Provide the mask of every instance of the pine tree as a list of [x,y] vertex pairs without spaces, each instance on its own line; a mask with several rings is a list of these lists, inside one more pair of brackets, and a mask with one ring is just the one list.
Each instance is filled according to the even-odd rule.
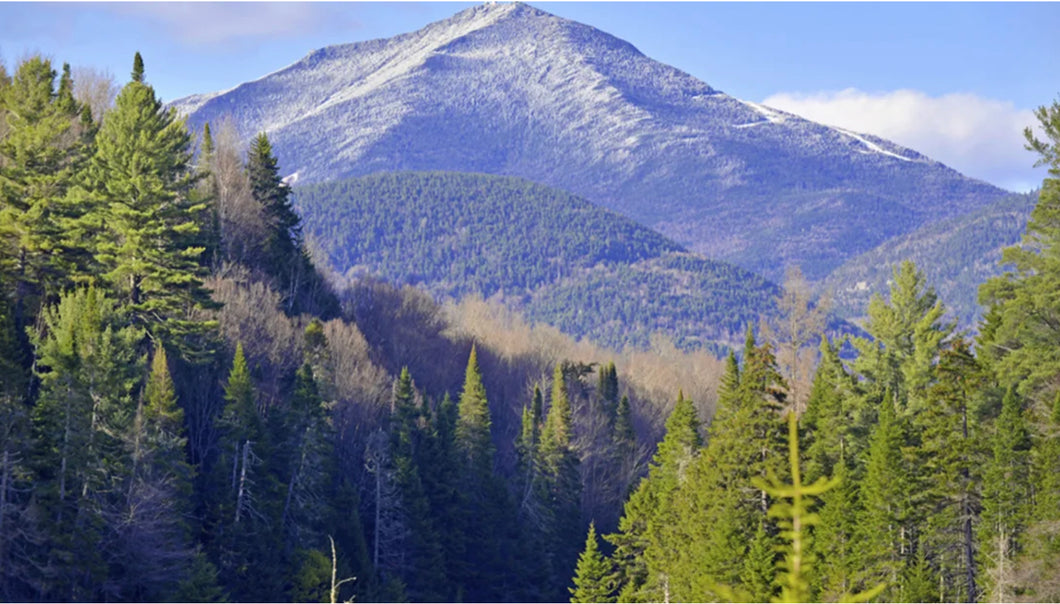
[[1046,139],[1039,139],[1029,126],[1024,130],[1028,149],[1038,154],[1035,166],[1048,166],[1048,176],[1043,180],[1037,204],[1032,212],[1021,244],[1004,250],[1001,263],[1015,269],[987,281],[980,287],[980,302],[989,308],[981,335],[981,349],[1003,384],[1017,386],[1018,393],[1036,403],[1039,413],[1047,417],[1053,400],[1056,378],[1060,371],[1060,361],[1055,344],[1060,336],[1060,309],[1052,300],[1052,294],[1060,289],[1060,160],[1060,100],[1050,106],[1037,108],[1035,115]]
[[121,513],[123,489],[117,488],[133,470],[126,437],[132,429],[135,412],[132,393],[141,380],[142,360],[136,352],[137,345],[144,333],[121,323],[115,303],[96,289],[87,287],[64,294],[57,305],[44,308],[40,329],[33,336],[41,385],[40,397],[33,411],[35,439],[35,490],[45,546],[37,550],[44,558],[34,562],[46,575],[50,597],[61,599],[97,599],[108,580],[107,552],[99,546],[104,540],[121,534],[124,518]]
[[591,521],[584,548],[578,559],[573,580],[574,587],[569,588],[572,603],[614,602],[613,589],[611,585],[612,571],[610,562],[599,552],[595,525]]
[[1022,549],[1024,535],[1030,519],[1030,505],[1032,494],[1030,449],[1031,441],[1020,400],[1013,388],[1009,388],[1004,397],[1000,415],[996,420],[992,443],[992,456],[987,460],[982,489],[982,521],[979,528],[979,551],[983,552],[986,583],[984,593],[990,601],[1005,602],[1012,597],[1014,584],[1014,560]]
[[48,60],[35,56],[20,64],[10,84],[0,89],[0,118],[5,120],[6,133],[0,139],[0,282],[12,288],[5,293],[13,300],[13,318],[23,355],[28,356],[24,334],[41,303],[51,303],[71,278],[85,272],[79,247],[72,235],[71,223],[85,210],[65,199],[91,150],[79,134],[79,109],[64,90],[55,91],[55,73]]
[[193,199],[192,190],[198,177],[191,168],[190,138],[183,121],[178,119],[173,109],[164,109],[151,87],[142,82],[142,60],[135,61],[134,79],[121,90],[97,137],[97,150],[88,168],[88,186],[99,211],[91,219],[98,222],[95,259],[100,264],[102,281],[126,304],[135,321],[157,337],[161,337],[191,358],[199,358],[210,350],[209,331],[215,324],[191,317],[190,310],[214,307],[202,282],[203,269],[196,261],[204,249],[198,242],[199,229],[198,216],[206,207]]
[[952,334],[954,325],[941,323],[945,309],[932,288],[927,286],[924,274],[909,260],[894,268],[893,280],[888,301],[877,295],[870,300],[866,329],[874,339],[855,338],[854,343],[860,353],[855,365],[856,371],[876,385],[879,392],[890,389],[898,404],[899,413],[916,412],[923,407],[926,390],[930,383],[935,362],[944,343]]

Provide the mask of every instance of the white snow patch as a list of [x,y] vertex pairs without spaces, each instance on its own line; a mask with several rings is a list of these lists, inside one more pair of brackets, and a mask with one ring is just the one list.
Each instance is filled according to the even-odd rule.
[[783,124],[787,119],[783,114],[769,107],[753,102],[741,100],[741,102],[765,117],[770,122],[776,124]]
[[836,130],[864,144],[870,151],[893,157],[908,162],[914,162],[915,160],[903,156],[886,150],[874,143],[853,132],[841,128],[835,127]]

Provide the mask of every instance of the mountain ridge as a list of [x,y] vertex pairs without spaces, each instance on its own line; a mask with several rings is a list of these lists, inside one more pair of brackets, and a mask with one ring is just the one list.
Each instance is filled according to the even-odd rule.
[[180,99],[172,104],[188,115],[193,129],[229,113],[244,138],[267,131],[285,171],[297,182],[315,182],[399,170],[477,172],[516,176],[564,190],[635,219],[696,251],[778,279],[785,265],[800,264],[809,278],[820,279],[848,259],[925,224],[974,210],[1006,194],[1000,188],[969,178],[914,151],[876,137],[832,128],[728,95],[682,71],[648,58],[631,44],[592,27],[555,16],[525,4],[476,6],[412,32],[389,38],[323,48],[278,71],[225,92]]

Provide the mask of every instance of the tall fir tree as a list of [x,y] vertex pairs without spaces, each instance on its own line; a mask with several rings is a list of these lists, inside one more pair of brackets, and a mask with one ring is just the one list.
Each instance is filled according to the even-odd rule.
[[97,136],[97,150],[88,167],[87,182],[91,198],[99,209],[86,219],[96,224],[95,259],[101,268],[101,279],[126,306],[136,322],[157,337],[162,337],[189,358],[197,359],[212,350],[211,333],[214,323],[194,317],[193,310],[215,307],[202,283],[204,269],[196,262],[204,249],[199,243],[199,214],[207,207],[194,199],[193,188],[198,178],[191,165],[190,135],[173,108],[165,109],[152,88],[143,82],[143,65],[138,53],[133,80],[122,89]]

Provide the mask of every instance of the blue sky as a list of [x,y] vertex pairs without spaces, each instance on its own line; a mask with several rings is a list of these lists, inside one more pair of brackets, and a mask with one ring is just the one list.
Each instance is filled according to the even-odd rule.
[[[1011,189],[1025,190],[1040,182],[1044,171],[1030,169],[1035,157],[1022,149],[1021,129],[1035,122],[1030,110],[1057,99],[1060,92],[1060,45],[1056,32],[1060,19],[1060,3],[867,3],[530,2],[554,14],[586,23],[631,42],[648,56],[677,67],[738,98],[761,102],[820,121],[879,135],[911,147],[969,174]],[[41,52],[57,61],[109,70],[124,83],[135,51],[143,52],[148,78],[164,100],[227,88],[282,68],[321,46],[389,36],[414,30],[475,3],[0,3],[0,56],[10,65],[28,53]]]

